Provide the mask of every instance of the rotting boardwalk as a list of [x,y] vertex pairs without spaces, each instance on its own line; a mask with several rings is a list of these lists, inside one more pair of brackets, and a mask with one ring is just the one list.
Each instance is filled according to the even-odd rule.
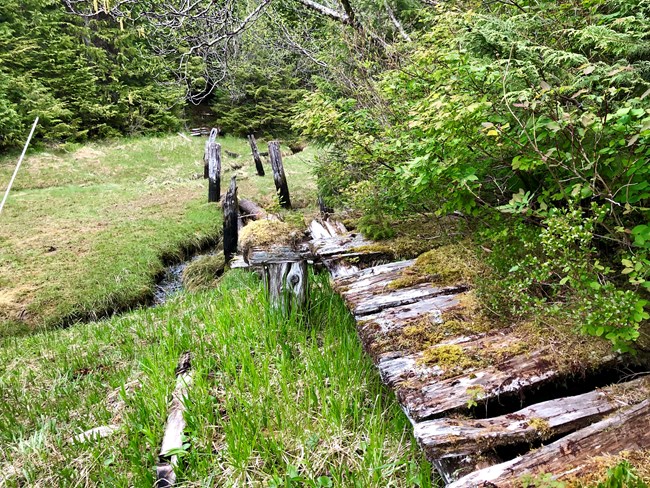
[[[560,389],[554,392],[552,384],[566,381],[566,374],[553,367],[553,349],[548,347],[519,348],[513,346],[527,340],[508,329],[471,333],[458,333],[427,348],[428,354],[452,350],[460,356],[478,351],[492,351],[501,361],[468,365],[450,374],[438,365],[428,365],[423,351],[415,352],[391,347],[392,339],[406,328],[424,321],[432,327],[442,323],[442,314],[457,307],[468,288],[464,286],[438,287],[428,282],[394,290],[390,285],[413,261],[392,262],[360,269],[355,263],[373,258],[355,250],[368,243],[357,235],[348,233],[340,223],[314,221],[310,227],[312,238],[309,244],[315,260],[321,261],[331,274],[335,290],[342,296],[356,320],[359,336],[380,371],[383,381],[394,390],[403,409],[413,425],[415,437],[446,483],[455,488],[480,486],[493,487],[521,486],[521,477],[551,473],[557,480],[588,473],[591,459],[596,456],[650,448],[650,376],[572,395]],[[616,366],[617,358],[611,357],[602,361],[603,370]]]

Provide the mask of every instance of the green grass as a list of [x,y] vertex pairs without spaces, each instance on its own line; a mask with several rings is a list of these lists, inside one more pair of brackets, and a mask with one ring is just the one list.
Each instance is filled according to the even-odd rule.
[[[179,295],[163,306],[135,311],[109,320],[8,340],[0,352],[0,444],[0,474],[8,474],[7,486],[151,486],[177,361],[185,350],[193,354],[194,383],[189,392],[186,437],[187,445],[178,472],[180,486],[386,487],[431,486],[431,470],[412,440],[410,425],[359,344],[352,319],[340,299],[331,292],[324,276],[312,277],[311,302],[304,315],[285,318],[270,308],[258,278],[248,272],[229,272],[213,292]],[[113,423],[121,427],[112,437],[76,445],[66,439],[90,428]]]
[[[0,338],[96,318],[147,300],[167,261],[178,259],[188,250],[199,248],[218,239],[222,222],[218,205],[208,204],[206,182],[202,179],[204,138],[185,139],[177,134],[164,137],[133,138],[87,145],[68,152],[60,151],[40,152],[29,156],[25,161],[0,219]],[[219,139],[224,148],[224,192],[231,174],[237,174],[240,188],[239,194],[269,205],[274,203],[275,191],[271,175],[261,178],[255,176],[246,141],[229,137]],[[306,206],[312,201],[315,187],[310,161],[315,152],[308,148],[305,152],[285,158],[287,176],[297,207]],[[15,165],[15,157],[0,159],[0,182],[8,182]],[[238,153],[237,157],[227,156],[225,150]]]

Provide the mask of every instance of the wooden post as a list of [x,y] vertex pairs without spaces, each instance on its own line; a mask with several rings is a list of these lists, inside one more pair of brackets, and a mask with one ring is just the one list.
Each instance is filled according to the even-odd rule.
[[223,205],[224,222],[223,225],[223,243],[226,262],[230,261],[237,252],[238,238],[238,204],[237,195],[236,176],[232,176],[228,190],[224,198]]
[[264,176],[265,174],[263,167],[261,157],[257,145],[254,135],[250,134],[248,137],[249,144],[251,148],[253,158],[258,176]]
[[217,202],[221,198],[220,189],[221,165],[221,145],[213,142],[209,144],[208,153],[209,167],[208,202]]
[[[216,142],[216,138],[220,130],[214,127],[210,132],[209,137],[205,144],[204,153],[204,179],[209,179],[209,152],[210,144]],[[196,134],[191,134],[194,135]]]
[[277,141],[271,141],[268,143],[269,157],[272,168],[275,185],[279,196],[281,206],[290,210],[291,206],[289,192],[283,166],[280,148],[280,143]]
[[248,254],[248,262],[254,268],[261,268],[266,289],[269,295],[269,301],[273,307],[280,308],[287,314],[292,310],[301,310],[306,303],[308,292],[308,271],[307,262],[303,253],[295,248],[286,246],[274,246],[272,250],[261,248],[254,248]]

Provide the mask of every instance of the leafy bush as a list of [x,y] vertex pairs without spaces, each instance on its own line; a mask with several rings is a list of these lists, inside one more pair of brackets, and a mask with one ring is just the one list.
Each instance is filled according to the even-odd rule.
[[[397,69],[388,69],[374,78],[374,104],[362,97],[341,99],[336,89],[325,85],[304,101],[297,124],[308,136],[346,151],[332,174],[323,169],[324,187],[347,181],[348,204],[364,194],[381,203],[381,212],[397,215],[426,208],[445,214],[458,211],[496,224],[485,243],[501,261],[495,264],[504,295],[513,293],[512,313],[526,314],[534,307],[568,308],[581,331],[605,337],[622,350],[637,337],[640,324],[645,320],[650,271],[650,69],[650,6],[638,0],[476,3],[452,2],[420,15],[422,30]],[[362,211],[372,214],[375,208],[368,197]]]

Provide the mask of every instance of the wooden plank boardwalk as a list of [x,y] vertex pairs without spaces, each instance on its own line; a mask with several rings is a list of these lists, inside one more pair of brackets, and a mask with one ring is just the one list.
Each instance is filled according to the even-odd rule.
[[[392,262],[363,268],[357,264],[363,252],[357,248],[369,244],[361,236],[349,233],[339,223],[314,221],[310,227],[312,239],[309,244],[314,259],[322,262],[331,274],[334,288],[342,297],[356,320],[359,337],[378,368],[384,382],[394,390],[404,411],[412,423],[415,437],[446,483],[455,488],[480,486],[493,487],[521,486],[521,476],[552,473],[558,480],[569,474],[578,477],[591,457],[631,449],[648,449],[650,445],[650,376],[572,396],[539,400],[522,408],[508,407],[518,402],[501,403],[503,399],[530,397],[543,386],[563,381],[565,373],[556,368],[552,359],[555,351],[547,346],[524,347],[528,339],[514,328],[453,334],[418,350],[401,347],[395,338],[423,323],[431,330],[442,324],[444,314],[457,308],[468,290],[467,285],[440,287],[428,282],[396,289],[390,286],[414,261]],[[461,359],[490,352],[499,361],[454,364],[453,357],[449,368],[427,361],[428,357],[451,352]],[[616,362],[617,357],[603,359],[603,367]],[[489,405],[497,405],[496,414],[490,415]],[[365,254],[363,262],[372,262]]]

